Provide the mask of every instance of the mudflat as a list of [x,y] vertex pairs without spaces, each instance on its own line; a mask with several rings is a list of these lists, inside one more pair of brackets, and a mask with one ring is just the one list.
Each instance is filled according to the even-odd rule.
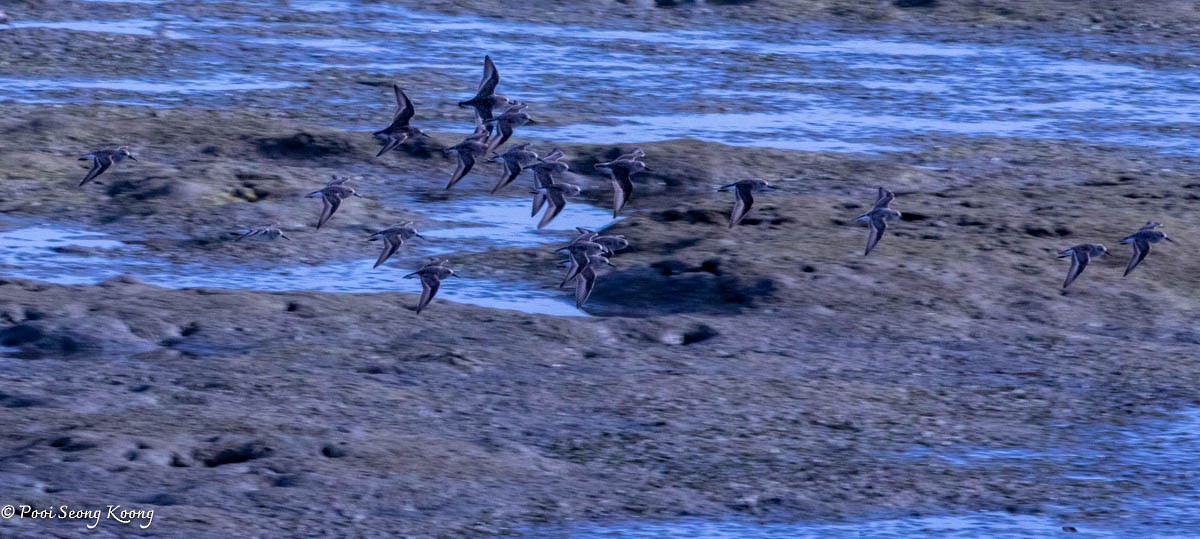
[[[635,193],[622,218],[607,228],[632,243],[600,277],[584,317],[544,316],[437,300],[418,317],[413,311],[420,288],[366,293],[268,292],[246,286],[220,289],[146,285],[136,274],[76,286],[11,277],[0,280],[1,481],[14,504],[91,507],[112,504],[157,510],[149,536],[324,535],[478,537],[517,535],[543,524],[741,516],[773,521],[838,520],[986,510],[1045,515],[1077,526],[1129,517],[1131,501],[1186,488],[1153,475],[1096,482],[1071,454],[1122,452],[1126,440],[1094,436],[1097,426],[1127,428],[1200,403],[1200,295],[1193,283],[1199,183],[1194,155],[1083,141],[932,133],[904,140],[905,149],[867,153],[796,151],[687,139],[577,143],[532,139],[539,151],[561,148],[583,193],[571,203],[609,208],[611,187],[594,165],[640,145],[653,172],[634,176]],[[138,248],[127,256],[160,264],[310,267],[331,261],[373,263],[379,245],[363,241],[372,232],[403,219],[434,229],[454,219],[426,217],[422,205],[486,195],[500,171],[484,164],[452,191],[442,190],[454,164],[440,152],[463,135],[440,129],[379,159],[370,133],[346,129],[317,101],[284,110],[249,96],[236,106],[5,102],[0,130],[0,231],[46,222],[101,231]],[[553,292],[561,276],[553,246],[500,246],[446,253],[464,278],[517,282]],[[651,21],[684,10],[805,19],[771,1],[724,5],[670,7],[545,3],[551,13],[584,9],[610,24],[634,8]],[[55,30],[0,32],[31,63],[5,65],[27,76],[57,76],[71,66],[40,54]],[[861,255],[868,232],[853,219],[869,209],[880,184],[897,193],[893,207],[904,213],[869,256]],[[76,187],[86,170],[74,159],[99,141],[135,144],[139,162],[121,162],[88,186]],[[1136,272],[1121,278],[1128,251],[1116,242],[1149,220],[1162,221],[1177,244],[1159,244]],[[334,174],[353,176],[360,194],[316,232],[319,203],[301,198]],[[779,189],[761,195],[741,226],[726,228],[734,197],[715,188],[742,178],[765,178]],[[1069,265],[1054,254],[1084,242],[1106,244],[1116,256],[1096,259],[1067,291],[1059,289]],[[11,535],[75,534],[81,521],[14,519],[0,524]],[[949,457],[973,450],[1043,452],[1065,456],[967,466]],[[277,222],[293,240],[233,242],[239,228]],[[113,38],[155,45],[119,53],[152,63],[160,49],[193,45],[137,35]],[[5,9],[16,20],[59,16],[40,2]],[[416,123],[461,115],[452,105],[419,105]],[[933,6],[940,24],[978,24],[959,7]],[[1032,13],[1028,30],[1057,31],[1066,14],[1045,22]],[[550,125],[572,125],[579,111],[546,111]],[[133,528],[102,522],[99,536],[132,535]],[[448,84],[434,71],[421,71],[409,81]],[[501,195],[526,198],[526,177]],[[505,16],[485,2],[472,6],[481,16]],[[70,255],[101,261],[107,253],[73,249]],[[396,256],[401,265],[421,259],[406,246]],[[861,24],[899,24],[860,13]],[[360,85],[386,98],[382,84]],[[1118,10],[1119,20],[1150,20]]]

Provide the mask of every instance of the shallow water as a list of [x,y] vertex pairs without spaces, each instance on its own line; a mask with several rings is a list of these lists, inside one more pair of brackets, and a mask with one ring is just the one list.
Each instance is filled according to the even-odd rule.
[[531,218],[532,198],[500,197],[481,197],[449,201],[438,201],[400,202],[395,205],[416,209],[427,219],[451,224],[420,233],[430,239],[431,255],[460,251],[484,251],[490,249],[534,247],[568,241],[576,227],[598,230],[609,226],[615,221],[608,210],[580,203],[571,203],[545,228],[538,230],[536,225],[541,216]]
[[[512,198],[488,198],[426,203],[421,208],[428,220],[453,224],[421,231],[428,241],[414,239],[382,267],[371,270],[381,244],[364,242],[363,259],[331,261],[318,265],[279,266],[275,264],[224,265],[200,263],[179,264],[148,255],[137,245],[113,239],[107,234],[54,225],[27,226],[0,231],[0,275],[32,279],[61,284],[93,284],[123,274],[132,275],[149,284],[171,288],[199,287],[272,291],[306,290],[345,293],[405,292],[420,294],[420,280],[403,278],[431,256],[483,251],[498,247],[520,248],[565,243],[576,225],[599,230],[613,222],[609,211],[574,203],[543,231],[533,230],[528,218],[528,200]],[[563,316],[586,316],[585,312],[576,309],[569,290],[541,290],[523,282],[482,279],[488,269],[455,265],[462,278],[446,280],[436,299],[535,314]]]
[[[526,136],[564,142],[630,143],[690,137],[741,145],[852,152],[874,152],[904,148],[911,137],[932,134],[985,135],[1076,139],[1193,153],[1200,147],[1200,74],[1194,70],[1152,70],[1124,64],[1061,58],[1030,48],[963,44],[838,33],[818,27],[731,26],[668,32],[557,26],[420,12],[393,5],[348,1],[239,2],[259,15],[217,14],[193,4],[145,5],[145,17],[98,23],[91,21],[21,21],[0,31],[39,27],[187,40],[197,51],[180,53],[174,72],[113,79],[108,73],[76,74],[65,80],[12,77],[0,80],[0,101],[146,103],[158,105],[309,107],[319,103],[350,130],[376,129],[391,115],[388,92],[349,81],[404,80],[419,71],[421,84],[406,84],[419,109],[454,110],[451,103],[472,93],[483,51],[494,55],[502,74],[501,91],[532,103],[533,116],[566,112],[572,119],[521,128]],[[421,124],[443,131],[471,131],[470,114],[461,110],[461,120],[425,121]],[[1045,37],[1060,49],[1072,48],[1065,38]],[[332,72],[349,72],[349,78],[323,80]]]
[[[573,539],[696,539],[823,539],[898,538],[977,539],[984,537],[995,539],[1042,538],[1055,534],[1062,534],[1062,525],[1051,519],[1042,517],[991,512],[982,512],[977,514],[883,520],[855,523],[823,524],[757,524],[746,522],[720,521],[692,521],[669,524],[631,524],[619,526],[586,526],[571,529],[529,533],[526,537],[535,538],[566,537]],[[1089,529],[1087,537],[1115,538],[1121,536],[1102,532],[1098,534]]]
[[[939,539],[1034,539],[1063,534],[1062,526],[1076,527],[1080,537],[1103,538],[1149,537],[1195,537],[1200,527],[1200,437],[1200,408],[1173,414],[1170,418],[1122,430],[1115,427],[1089,428],[1087,447],[1046,450],[1030,448],[966,448],[950,451],[934,451],[923,448],[899,458],[936,458],[961,466],[1025,465],[1034,466],[1044,462],[1073,464],[1077,469],[1060,478],[1045,476],[1044,481],[1129,481],[1152,486],[1157,493],[1143,494],[1116,502],[1077,500],[1078,505],[1050,508],[1054,514],[1022,515],[999,512],[984,512],[829,523],[759,523],[743,520],[686,520],[675,522],[640,522],[611,525],[583,525],[571,527],[550,527],[527,530],[526,538],[569,537],[573,539],[656,539],[711,538],[715,539],[856,538],[898,538],[917,537]],[[1066,516],[1076,512],[1096,513],[1101,511],[1117,516],[1095,518],[1085,522],[1071,520]]]
[[[304,290],[343,293],[405,292],[419,294],[422,288],[418,279],[402,279],[418,267],[423,260],[410,257],[397,256],[376,270],[371,269],[377,252],[358,260],[331,262],[314,266],[299,265],[282,267],[269,264],[258,264],[233,266],[201,263],[179,264],[139,254],[137,246],[110,240],[79,239],[86,234],[78,230],[48,226],[12,230],[0,233],[0,273],[6,276],[70,285],[94,284],[119,275],[131,275],[149,284],[170,288],[190,288],[194,287],[275,291]],[[477,277],[460,267],[461,279],[450,279],[441,289],[435,299],[530,313],[563,316],[586,316],[576,309],[565,293],[538,290],[520,282],[501,282]],[[100,251],[75,251],[85,242],[103,241],[109,244]]]
[[[72,94],[81,90],[102,90],[114,94],[135,94],[148,99],[146,104],[163,104],[169,102],[170,96],[159,97],[163,94],[199,94],[215,92],[274,90],[303,86],[299,83],[271,81],[266,78],[218,75],[208,79],[181,79],[158,81],[118,78],[100,80],[92,79],[60,79],[54,80],[7,78],[0,78],[0,93],[25,94],[29,97],[13,97],[14,101],[31,102],[55,102],[53,95]],[[40,99],[33,94],[38,95],[45,99]]]

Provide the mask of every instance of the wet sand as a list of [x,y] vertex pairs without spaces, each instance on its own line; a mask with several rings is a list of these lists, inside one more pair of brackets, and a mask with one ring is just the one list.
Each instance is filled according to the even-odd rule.
[[[915,447],[1103,448],[1106,441],[1073,437],[1091,424],[1124,424],[1195,402],[1197,294],[1189,284],[1187,251],[1166,244],[1129,278],[1119,279],[1124,253],[1114,241],[1149,218],[1162,219],[1174,237],[1191,237],[1195,224],[1177,217],[1195,197],[1191,161],[1113,148],[1014,140],[931,141],[928,151],[871,157],[736,148],[684,141],[646,146],[658,174],[639,177],[630,215],[609,228],[634,242],[599,283],[589,309],[598,319],[550,318],[438,302],[419,318],[412,313],[413,294],[360,295],[163,289],[121,282],[71,288],[13,280],[4,285],[2,344],[21,351],[5,358],[14,423],[7,442],[7,482],[32,501],[115,499],[160,506],[162,533],[255,529],[334,530],[349,518],[373,533],[487,535],[536,523],[745,513],[771,518],[847,517],[983,509],[1037,512],[1068,500],[1094,500],[1091,512],[1062,514],[1063,520],[1119,518],[1122,500],[1152,487],[1056,479],[1071,463],[972,469],[894,457]],[[235,113],[31,109],[3,126],[19,142],[0,151],[6,215],[55,223],[64,215],[102,231],[141,230],[145,249],[176,260],[271,261],[296,265],[375,253],[358,242],[371,225],[414,215],[369,198],[337,215],[329,230],[314,231],[302,192],[332,171],[363,174],[363,192],[437,190],[449,164],[420,150],[372,162],[370,137]],[[75,188],[79,168],[65,154],[75,125],[105,125],[134,139],[155,140],[142,163],[121,163],[94,185]],[[460,272],[525,279],[551,290],[558,279],[549,248],[500,250],[456,257]],[[711,193],[724,165],[776,180],[782,191],[765,196],[741,227],[727,231],[728,193]],[[905,215],[869,258],[860,257],[866,230],[851,225],[881,182],[891,186]],[[1095,262],[1069,292],[1056,289],[1067,267],[1052,252],[1083,241],[1107,241],[1119,257]],[[279,218],[295,240],[233,245],[230,222],[249,215],[260,221]],[[262,140],[287,139],[299,131],[315,137],[297,156],[266,156]],[[619,149],[568,145],[573,170],[584,170]],[[250,169],[261,178],[262,201],[235,196]],[[445,196],[475,196],[493,182],[481,173]],[[226,466],[204,463],[225,449],[252,457]],[[592,175],[588,199],[604,205],[608,186]],[[217,127],[227,132],[215,154],[201,149]],[[714,150],[734,156],[711,171]],[[345,458],[323,456],[326,446],[345,450]]]
[[[623,218],[608,228],[633,244],[600,279],[584,318],[540,316],[438,300],[418,318],[412,311],[417,295],[403,291],[368,294],[155,288],[128,276],[85,287],[6,278],[0,286],[0,401],[8,416],[0,449],[0,479],[22,503],[88,507],[115,502],[158,511],[149,535],[308,534],[438,537],[517,535],[540,524],[741,516],[773,521],[854,519],[987,511],[1041,516],[1080,527],[1127,518],[1131,504],[1179,486],[1152,476],[1098,482],[1081,476],[1092,466],[1072,455],[1121,452],[1124,439],[1094,434],[1135,427],[1198,404],[1200,295],[1192,284],[1198,170],[1193,156],[1069,140],[928,135],[904,140],[911,149],[858,154],[754,148],[685,139],[642,144],[654,173],[635,177],[635,194]],[[461,136],[447,131],[378,159],[369,133],[347,131],[310,104],[295,109],[5,104],[0,140],[0,225],[67,224],[126,238],[145,256],[173,263],[313,265],[373,260],[377,247],[365,235],[404,218],[428,229],[452,222],[422,214],[421,203],[485,196],[498,171],[486,164],[450,192],[441,190],[454,166],[437,151]],[[560,277],[552,247],[510,245],[450,254],[461,273],[552,290]],[[626,140],[602,145],[535,141],[537,148],[562,147],[584,192],[577,202],[607,208],[611,189],[591,165],[630,149]],[[904,214],[869,258],[861,255],[867,232],[852,221],[871,204],[877,184],[891,187]],[[320,204],[301,198],[334,173],[354,176],[365,198],[348,201],[326,229],[313,230]],[[136,141],[140,162],[118,164],[91,185],[75,187],[85,171],[74,158],[101,141]],[[762,196],[741,227],[726,229],[732,196],[713,189],[739,177],[765,177],[781,189]],[[1116,241],[1154,218],[1180,243],[1160,245],[1132,275],[1120,278],[1128,251]],[[1082,242],[1104,242],[1117,256],[1095,261],[1068,292],[1058,289],[1068,265],[1053,253]],[[1063,457],[965,467],[940,456],[973,449],[1047,452]],[[80,522],[15,520],[3,523],[8,535],[78,534]],[[278,220],[294,241],[232,243],[237,228]],[[99,536],[131,535],[133,529],[105,521]],[[400,251],[397,266],[417,262],[418,252]],[[550,123],[572,124],[570,110],[550,115]],[[528,177],[508,189],[523,197]]]

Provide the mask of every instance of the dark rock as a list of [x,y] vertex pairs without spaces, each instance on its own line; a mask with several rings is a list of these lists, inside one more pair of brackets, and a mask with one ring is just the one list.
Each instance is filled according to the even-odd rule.
[[24,408],[44,405],[44,401],[38,399],[22,397],[0,397],[0,403],[6,408]]
[[290,136],[278,137],[260,138],[256,142],[258,152],[265,157],[276,158],[307,159],[352,153],[354,148],[345,140],[322,134],[313,134],[305,132],[301,132]]
[[49,445],[52,447],[57,448],[65,452],[73,452],[82,451],[88,449],[95,448],[96,444],[90,441],[69,437],[71,436],[64,436],[52,440]]
[[727,222],[727,217],[725,213],[720,211],[703,209],[689,209],[685,210],[675,209],[669,209],[652,214],[652,218],[660,222],[672,222],[683,221],[689,224],[723,224]]
[[62,354],[67,355],[81,353],[132,354],[156,350],[157,345],[133,334],[125,323],[115,319],[100,317],[29,321],[0,331],[0,346],[18,347],[27,355]]
[[1049,237],[1054,235],[1051,231],[1043,227],[1032,225],[1026,225],[1023,230],[1028,234],[1035,237],[1042,238]]
[[0,330],[0,346],[9,347],[18,347],[29,343],[36,342],[44,336],[43,332],[39,327],[29,324],[22,324],[16,326]]
[[322,455],[328,458],[340,458],[346,456],[347,452],[342,448],[338,446],[330,444],[322,446],[321,453]]
[[687,345],[705,341],[720,334],[714,329],[707,325],[702,324],[687,332],[683,336],[682,344]]
[[313,318],[317,316],[315,308],[307,304],[294,301],[289,301],[286,306],[285,311],[303,318]]
[[138,500],[138,503],[140,503],[161,506],[171,506],[178,505],[180,501],[176,497],[166,493],[160,493],[149,497]]
[[196,460],[203,462],[206,467],[215,467],[228,464],[240,463],[269,456],[273,453],[273,449],[258,441],[246,442],[226,445],[197,451]]
[[671,259],[673,260],[663,260],[652,263],[650,267],[655,269],[665,276],[677,275],[688,271],[688,266],[684,263],[680,261]]

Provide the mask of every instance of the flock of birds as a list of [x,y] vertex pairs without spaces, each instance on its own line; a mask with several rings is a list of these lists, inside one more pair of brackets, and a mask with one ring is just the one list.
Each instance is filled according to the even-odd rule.
[[[444,156],[456,155],[457,165],[445,189],[451,189],[469,173],[481,157],[501,164],[501,174],[490,192],[494,194],[514,182],[526,169],[535,172],[531,218],[546,208],[536,228],[542,229],[563,211],[569,198],[581,193],[581,187],[555,179],[570,169],[558,148],[541,157],[526,143],[512,145],[503,153],[497,153],[519,127],[536,122],[530,116],[527,104],[495,92],[501,79],[492,58],[485,55],[482,77],[473,98],[457,103],[460,107],[473,109],[475,130],[458,144],[443,149]],[[576,308],[582,308],[595,286],[597,268],[614,265],[608,259],[630,244],[622,235],[604,235],[580,227],[568,245],[557,250],[568,257],[559,265],[568,269],[560,288],[574,281]],[[613,188],[613,214],[616,218],[633,196],[632,175],[652,170],[642,161],[646,152],[639,148],[594,167],[609,174]],[[430,136],[410,123],[415,115],[415,106],[399,85],[392,85],[398,109],[390,125],[372,134],[382,145],[375,157],[380,157],[412,139]],[[895,193],[880,186],[873,209],[855,219],[869,227],[864,257],[874,249],[888,228],[888,222],[899,219],[902,213],[890,207]],[[362,196],[347,184],[351,178],[336,175],[322,188],[304,196],[322,199],[323,207],[315,228],[319,229],[331,219],[346,199]],[[457,276],[447,260],[435,258],[404,278],[420,277],[423,292],[416,308],[418,314],[432,301],[444,279]],[[720,187],[718,191],[732,191],[736,198],[728,227],[739,225],[754,205],[754,193],[773,189],[765,179],[747,179]],[[1157,222],[1151,221],[1119,243],[1132,245],[1133,253],[1124,272],[1126,276],[1148,256],[1151,244],[1170,240]],[[367,241],[383,241],[383,249],[372,268],[378,268],[413,237],[423,238],[408,220],[372,234]],[[93,162],[80,187],[92,181],[115,164],[127,159],[137,161],[127,145],[88,153],[79,159]],[[1060,252],[1058,258],[1071,257],[1071,266],[1063,286],[1064,290],[1081,275],[1092,257],[1110,254],[1104,245],[1084,243]],[[277,223],[245,231],[235,241],[256,236],[289,239]]]
[[[534,185],[531,218],[543,213],[536,227],[542,229],[565,210],[567,199],[581,193],[581,187],[557,179],[570,168],[562,159],[565,153],[556,148],[544,157],[532,150],[529,143],[515,144],[498,153],[519,127],[534,122],[527,110],[529,105],[495,92],[501,78],[491,56],[485,56],[482,76],[474,97],[457,105],[474,110],[475,131],[461,142],[443,150],[444,156],[456,155],[457,165],[445,189],[451,189],[472,170],[480,158],[501,164],[501,175],[490,192],[494,194],[511,184],[526,170],[534,171]],[[576,282],[576,306],[581,309],[594,288],[597,268],[602,265],[613,266],[608,258],[630,245],[623,236],[602,234],[578,227],[576,237],[557,252],[565,252],[567,258],[560,264],[568,270],[559,287]],[[410,123],[415,115],[415,106],[399,85],[393,85],[397,108],[391,124],[372,134],[382,145],[375,157],[380,157],[412,139],[430,136]],[[646,153],[639,148],[594,167],[611,175],[614,192],[613,216],[617,217],[633,194],[632,175],[650,170],[642,160]],[[345,200],[362,196],[348,184],[352,178],[334,175],[322,188],[304,196],[322,200],[322,209],[316,224],[318,230],[330,221]],[[457,277],[448,260],[435,258],[404,278],[420,277],[423,292],[416,308],[418,314],[432,301],[445,278]],[[373,233],[367,241],[383,241],[383,248],[373,267],[378,268],[414,237],[423,239],[410,220]],[[128,146],[97,150],[79,158],[92,161],[92,167],[80,183],[80,187],[94,180],[115,164],[128,159],[137,161]],[[291,240],[276,223],[241,232],[235,241],[253,237]],[[744,204],[739,190],[739,201],[748,212],[750,199]]]

